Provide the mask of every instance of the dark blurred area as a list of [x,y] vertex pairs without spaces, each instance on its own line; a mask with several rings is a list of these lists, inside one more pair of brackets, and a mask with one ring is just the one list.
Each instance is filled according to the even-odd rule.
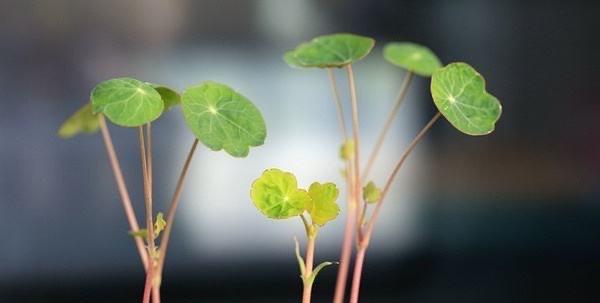
[[[334,109],[324,73],[289,69],[280,57],[288,49],[319,34],[350,32],[376,37],[379,48],[356,67],[366,148],[371,146],[404,73],[381,60],[381,45],[392,40],[412,41],[429,46],[443,62],[466,61],[486,77],[488,90],[503,102],[503,115],[493,135],[473,138],[459,133],[445,121],[437,122],[400,177],[395,195],[386,205],[386,213],[367,256],[361,297],[363,302],[600,302],[600,99],[597,88],[600,81],[600,1],[462,1],[254,0],[178,0],[0,1],[0,140],[0,226],[3,232],[0,248],[0,302],[138,302],[143,288],[143,271],[130,237],[101,139],[96,135],[61,141],[55,134],[60,123],[87,100],[94,85],[104,79],[127,75],[181,89],[208,79],[229,83],[256,103],[264,115],[270,135],[264,147],[253,149],[248,159],[234,159],[202,148],[196,157],[173,234],[163,282],[164,302],[298,302],[301,288],[290,237],[303,231],[299,222],[271,222],[258,215],[247,194],[251,181],[264,169],[275,165],[297,172],[302,182],[331,179],[342,185],[337,157],[339,137]],[[161,172],[155,188],[159,209],[165,210],[192,136],[175,110],[155,125],[156,172]],[[381,160],[395,161],[406,144],[435,111],[428,93],[429,79],[417,79]],[[135,131],[110,127],[134,202],[141,213],[142,190]],[[337,260],[343,219],[324,230],[317,247],[317,260]],[[337,270],[325,269],[316,281],[314,302],[330,302]],[[389,174],[389,163],[381,163],[375,174],[380,179]]]

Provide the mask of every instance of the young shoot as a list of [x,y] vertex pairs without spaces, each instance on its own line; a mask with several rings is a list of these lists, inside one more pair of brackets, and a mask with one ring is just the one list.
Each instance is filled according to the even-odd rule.
[[331,262],[323,262],[313,268],[316,238],[320,228],[337,217],[340,209],[336,202],[339,192],[335,184],[331,183],[323,183],[313,182],[307,190],[299,188],[295,176],[291,173],[273,168],[264,171],[262,175],[253,182],[250,195],[254,204],[262,214],[271,219],[286,219],[296,217],[300,218],[304,225],[307,241],[305,257],[301,256],[298,242],[295,238],[295,250],[300,270],[303,287],[302,303],[311,303],[312,286],[319,272],[325,267],[335,263]]

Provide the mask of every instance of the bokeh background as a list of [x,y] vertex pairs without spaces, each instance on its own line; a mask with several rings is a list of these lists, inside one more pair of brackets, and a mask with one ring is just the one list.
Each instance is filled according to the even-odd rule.
[[[237,89],[261,108],[269,130],[266,145],[252,149],[248,159],[236,159],[201,148],[195,156],[175,225],[163,285],[165,302],[298,302],[301,286],[293,253],[293,235],[303,235],[300,220],[274,221],[265,219],[255,209],[248,196],[250,184],[265,168],[276,167],[295,172],[302,186],[316,180],[343,183],[337,156],[340,136],[325,72],[291,69],[280,59],[285,51],[319,34],[350,32],[376,37],[378,46],[368,58],[355,65],[365,155],[372,145],[405,73],[382,60],[381,45],[392,40],[408,40],[428,45],[444,62],[467,61],[486,77],[489,91],[501,100],[505,110],[494,134],[484,137],[469,137],[458,132],[442,119],[438,122],[404,167],[389,198],[366,260],[362,296],[363,302],[600,302],[600,135],[599,60],[600,1],[452,1],[266,0],[246,1],[224,0],[149,0],[39,1],[0,1],[0,207],[0,302],[138,302],[144,279],[100,137],[96,134],[62,141],[55,134],[60,123],[88,99],[91,88],[104,79],[126,75],[180,89],[208,80],[221,81]],[[165,211],[192,137],[176,109],[154,124],[156,208]],[[417,78],[414,83],[372,176],[381,185],[403,148],[435,111],[428,92],[429,79]],[[110,126],[135,206],[142,212],[142,187],[135,130]],[[337,260],[343,219],[323,228],[317,244],[317,260]],[[337,269],[324,269],[315,286],[315,302],[330,302]],[[347,100],[346,77],[339,71],[338,80]]]

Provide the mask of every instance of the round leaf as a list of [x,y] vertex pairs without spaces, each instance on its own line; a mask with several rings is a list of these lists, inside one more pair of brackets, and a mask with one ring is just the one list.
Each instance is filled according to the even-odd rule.
[[189,88],[184,92],[182,99],[182,108],[186,124],[200,141],[212,150],[217,151],[223,149],[233,157],[246,157],[249,151],[249,147],[263,145],[266,135],[266,129],[264,121],[260,112],[249,100],[226,85],[213,82],[206,82],[200,85]]
[[473,68],[465,63],[452,63],[441,69],[436,70],[432,75],[431,86],[431,92],[434,102],[438,109],[452,125],[462,132],[471,135],[486,135],[493,131],[502,111],[501,105],[497,98],[487,92],[485,88],[485,79]]
[[91,94],[92,108],[94,113],[104,113],[107,118],[112,122],[118,125],[128,127],[133,127],[143,125],[156,119],[162,114],[164,106],[160,95],[152,86],[132,78],[117,78],[102,82],[95,87]]
[[371,181],[364,187],[363,188],[363,200],[368,203],[374,203],[378,202],[381,197],[381,190],[374,184],[375,183]]
[[328,183],[322,184],[315,182],[310,186],[308,191],[311,201],[308,207],[308,211],[311,216],[312,222],[321,226],[334,219],[338,216],[340,210],[339,206],[335,203],[339,195],[339,191],[334,183]]
[[418,44],[407,42],[395,42],[387,44],[384,48],[384,58],[391,63],[395,65],[424,77],[430,77],[434,71],[442,67],[441,63],[437,56],[428,48]]
[[252,185],[251,192],[251,197],[254,204],[265,216],[275,219],[283,219],[297,216],[303,213],[311,202],[311,198],[305,190],[298,189],[296,179],[293,174],[276,169],[269,169],[264,171],[260,178],[256,179]]
[[70,138],[76,135],[81,133],[85,133],[89,134],[94,133],[99,129],[99,124],[98,117],[92,113],[91,105],[92,104],[88,103],[85,105],[63,122],[58,131],[58,136],[65,139]]
[[286,53],[284,59],[291,67],[302,67],[306,68],[311,67],[325,68],[332,67],[342,67],[360,60],[370,53],[373,47],[375,42],[372,38],[351,34],[333,34],[315,38],[309,42],[302,43],[295,49]]
[[152,84],[152,86],[159,94],[160,95],[164,105],[163,112],[166,112],[170,110],[181,103],[181,96],[174,90],[166,86],[156,84]]

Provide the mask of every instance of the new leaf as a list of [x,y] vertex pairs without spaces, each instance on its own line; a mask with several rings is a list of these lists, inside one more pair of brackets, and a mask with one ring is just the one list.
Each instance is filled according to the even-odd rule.
[[182,108],[185,122],[199,140],[212,150],[217,151],[222,149],[234,157],[244,157],[248,155],[250,147],[263,145],[266,135],[266,127],[260,112],[249,100],[226,85],[213,82],[206,82],[200,85],[189,88],[184,92],[182,99]]
[[315,181],[309,188],[308,192],[311,198],[311,201],[307,209],[311,216],[312,222],[321,226],[334,219],[338,216],[340,209],[336,202],[339,192],[335,184],[329,183],[321,184]]
[[92,113],[91,103],[88,103],[85,105],[63,122],[58,131],[58,136],[65,139],[70,138],[76,135],[81,133],[85,133],[89,134],[94,133],[99,129],[99,124],[98,117]]
[[117,78],[102,82],[95,87],[91,93],[92,109],[94,113],[102,113],[112,122],[118,125],[128,127],[134,127],[143,125],[156,119],[162,114],[164,106],[160,94],[151,86],[143,82],[130,78]]
[[466,63],[452,63],[443,68],[437,70],[433,73],[431,83],[431,92],[435,105],[445,118],[456,128],[462,132],[471,135],[486,135],[493,131],[502,111],[501,105],[497,98],[487,92],[485,86],[485,80],[476,70]]
[[428,48],[418,44],[407,42],[394,42],[387,44],[384,48],[384,58],[389,62],[395,65],[424,77],[430,77],[434,71],[443,66],[437,56]]
[[304,190],[298,188],[296,179],[293,174],[276,169],[269,169],[264,171],[260,178],[256,179],[252,185],[251,192],[251,198],[254,204],[265,216],[275,219],[284,219],[300,215],[307,209],[311,202],[309,194]]
[[290,66],[306,68],[313,67],[323,68],[334,67],[342,67],[360,60],[369,54],[374,46],[375,42],[372,38],[351,34],[334,34],[317,37],[309,42],[302,43],[295,49],[286,53],[284,59]]

